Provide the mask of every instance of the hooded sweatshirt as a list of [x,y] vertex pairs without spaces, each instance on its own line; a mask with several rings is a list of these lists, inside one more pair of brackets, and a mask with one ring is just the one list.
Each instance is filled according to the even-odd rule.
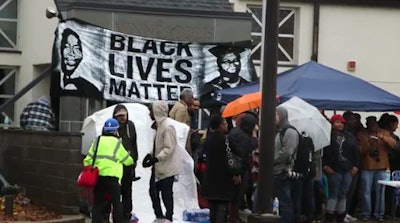
[[124,105],[120,104],[114,108],[113,114],[113,118],[116,118],[115,114],[119,111],[124,109],[127,113],[127,122],[125,123],[120,124],[120,126],[118,130],[119,136],[121,137],[123,146],[130,154],[134,160],[135,164],[137,162],[138,158],[137,142],[137,138],[135,126],[133,122],[129,120],[129,116],[127,108]]
[[157,128],[155,140],[155,146],[154,155],[158,160],[154,167],[155,169],[155,177],[160,180],[171,176],[178,175],[181,169],[181,162],[179,159],[179,155],[177,138],[176,131],[172,123],[174,121],[168,117],[168,106],[166,102],[162,101],[155,101],[152,106],[154,117],[157,124]]
[[285,107],[277,106],[276,111],[281,121],[277,124],[278,131],[275,137],[274,165],[274,174],[277,175],[282,173],[292,168],[294,162],[291,162],[291,158],[296,150],[299,142],[299,136],[295,129],[290,128],[286,129],[286,130],[282,138],[282,142],[281,143],[280,133],[286,126],[290,125],[288,119],[288,113]]

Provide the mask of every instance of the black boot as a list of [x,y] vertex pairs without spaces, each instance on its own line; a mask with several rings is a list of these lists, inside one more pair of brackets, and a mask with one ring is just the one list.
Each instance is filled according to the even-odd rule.
[[327,223],[333,223],[334,221],[334,214],[326,212],[324,216],[324,222]]
[[340,223],[344,223],[344,221],[346,214],[337,214],[337,221],[335,222]]

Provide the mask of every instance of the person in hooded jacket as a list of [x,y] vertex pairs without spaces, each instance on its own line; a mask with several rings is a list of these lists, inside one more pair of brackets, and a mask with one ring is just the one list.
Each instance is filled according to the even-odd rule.
[[[181,170],[181,163],[178,149],[177,134],[172,122],[174,121],[170,118],[168,118],[168,104],[164,101],[155,101],[151,107],[150,116],[153,116],[156,122],[157,127],[154,145],[154,154],[147,154],[143,161],[143,167],[149,167],[154,165],[154,171],[155,189],[154,194],[158,199],[153,199],[153,208],[157,218],[154,222],[173,222],[173,185],[175,178]],[[159,196],[160,191],[166,211],[165,216],[162,212]]]
[[[136,163],[138,159],[137,140],[136,129],[134,123],[129,119],[128,112],[127,108],[122,104],[118,104],[114,109],[113,114],[113,118],[117,120],[119,124],[118,134],[122,141],[123,146],[132,157],[134,161],[134,164],[129,166],[124,166],[123,171],[123,175],[121,183],[121,190],[122,202],[123,216],[125,220],[130,220],[132,216],[132,182],[138,179],[135,174]],[[106,216],[110,214],[111,208],[111,204],[109,203],[106,209]]]
[[250,159],[251,161],[251,153],[257,148],[256,141],[252,140],[253,132],[256,128],[257,120],[255,116],[250,114],[244,114],[240,119],[239,126],[232,129],[229,133],[228,140],[229,138],[229,144],[233,154],[235,154],[241,158],[242,162],[242,173],[238,175],[236,181],[240,182],[240,184],[238,183],[235,189],[235,200],[231,203],[230,208],[230,212],[229,221],[233,223],[240,222],[239,215],[239,208],[240,202],[243,202],[245,193],[246,193],[251,170]]
[[240,183],[234,179],[239,179],[230,173],[225,163],[221,161],[226,159],[226,139],[225,135],[228,129],[228,125],[225,119],[219,114],[211,115],[210,122],[210,131],[204,144],[207,149],[206,169],[204,174],[203,185],[203,195],[208,200],[210,207],[210,223],[216,223],[227,222],[228,208],[229,202],[234,201],[235,183]]
[[123,175],[123,165],[128,166],[133,165],[134,162],[132,158],[126,150],[118,137],[118,132],[117,132],[119,125],[117,120],[110,118],[104,124],[102,136],[100,136],[93,141],[83,162],[84,166],[92,165],[93,160],[95,156],[94,167],[97,167],[99,171],[99,176],[98,181],[94,188],[94,203],[92,215],[92,223],[102,223],[104,219],[104,209],[106,205],[105,197],[108,192],[111,196],[111,202],[113,206],[113,223],[120,223],[124,222],[122,214],[122,209],[120,199],[121,190],[120,187],[121,179]]
[[[291,160],[299,142],[299,135],[296,130],[291,128],[287,128],[288,125],[290,125],[288,118],[288,112],[285,107],[278,106],[276,109],[276,113],[275,124],[278,131],[275,137],[275,141],[274,162],[273,166],[274,180],[274,197],[277,197],[279,200],[279,211],[281,218],[281,222],[288,223],[294,222],[295,206],[294,208],[292,193],[294,189],[293,186],[293,179],[288,177],[288,170],[291,170],[294,164]],[[284,129],[286,129],[284,134],[280,137],[280,132]]]

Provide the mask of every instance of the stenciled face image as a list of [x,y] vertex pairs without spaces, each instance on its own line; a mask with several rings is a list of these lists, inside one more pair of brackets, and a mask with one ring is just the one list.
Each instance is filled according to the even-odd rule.
[[78,66],[81,61],[83,56],[81,43],[77,36],[70,32],[65,38],[62,42],[62,57],[64,68],[64,72],[71,74]]
[[225,71],[233,74],[237,72],[240,68],[240,59],[233,53],[229,53],[225,55],[224,55],[221,60],[221,68]]
[[240,55],[236,54],[232,52],[229,52],[221,57],[219,61],[220,73],[226,82],[236,82],[238,79],[241,66]]

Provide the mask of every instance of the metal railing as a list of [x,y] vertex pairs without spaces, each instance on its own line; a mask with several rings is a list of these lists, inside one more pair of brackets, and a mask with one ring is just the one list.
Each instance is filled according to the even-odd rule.
[[47,77],[51,75],[51,66],[49,66],[37,77],[34,79],[28,84],[18,92],[12,97],[5,102],[4,104],[0,105],[0,113],[4,113],[5,108],[10,105],[13,104],[23,96],[30,90],[34,87],[41,81]]

